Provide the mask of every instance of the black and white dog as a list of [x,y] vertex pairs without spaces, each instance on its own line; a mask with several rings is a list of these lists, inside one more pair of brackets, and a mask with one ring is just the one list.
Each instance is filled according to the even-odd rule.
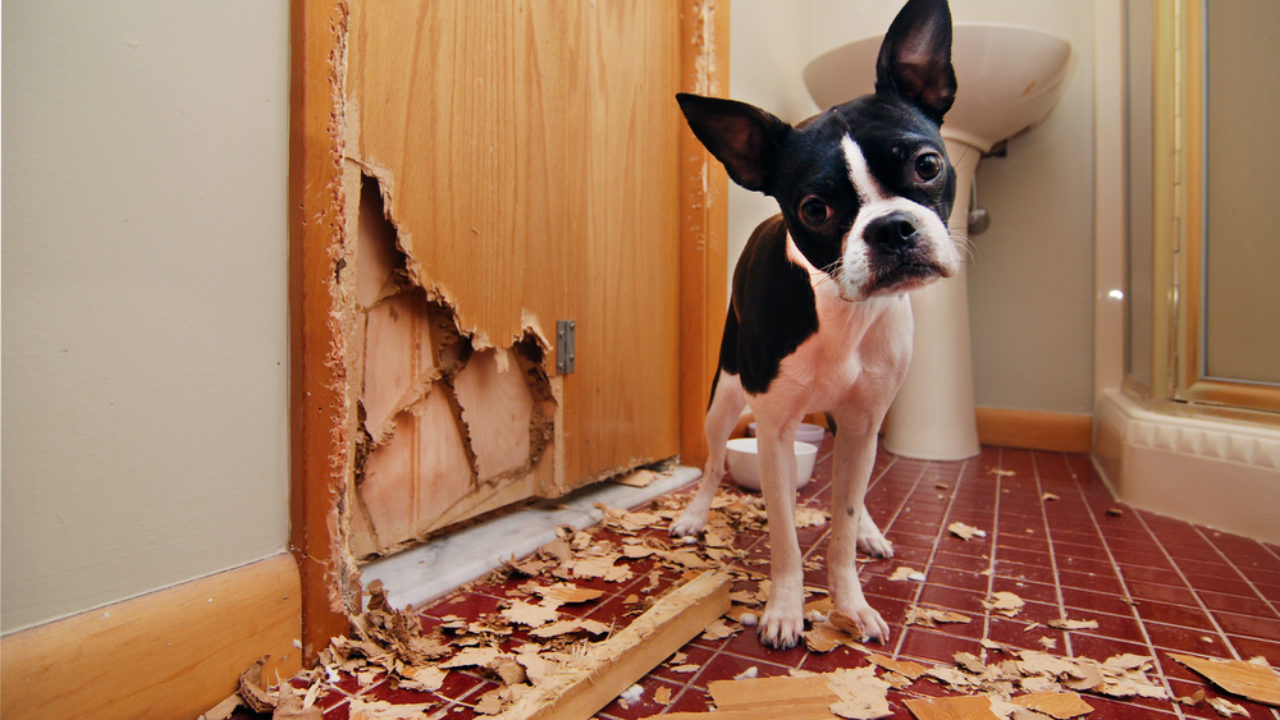
[[912,349],[913,318],[907,292],[958,271],[963,254],[945,225],[955,196],[955,176],[938,129],[955,96],[956,84],[950,57],[952,30],[947,0],[909,0],[889,27],[877,59],[875,92],[830,109],[793,126],[752,105],[682,93],[676,98],[694,133],[740,186],[775,197],[782,211],[755,229],[736,267],[712,397],[705,424],[710,456],[697,494],[669,530],[678,537],[700,532],[724,470],[725,444],[745,404],[750,405],[758,426],[760,468],[770,536],[772,589],[758,629],[762,642],[781,649],[795,645],[803,628],[803,571],[794,518],[797,477],[793,441],[798,425],[808,412],[829,411],[837,424],[831,500],[833,531],[827,555],[829,589],[835,607],[856,620],[866,635],[886,640],[889,626],[866,601],[856,572],[855,549],[889,558],[893,549],[863,507],[879,426],[905,374]]

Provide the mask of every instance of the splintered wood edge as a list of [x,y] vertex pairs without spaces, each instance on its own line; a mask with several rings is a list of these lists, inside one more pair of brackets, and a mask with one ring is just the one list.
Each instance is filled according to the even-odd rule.
[[[718,370],[718,352],[727,292],[728,212],[729,179],[724,169],[700,143],[683,122],[679,135],[680,179],[680,289],[679,386],[680,453],[684,464],[700,467],[709,455],[703,429],[709,389]],[[679,0],[680,29],[680,90],[707,95],[721,95],[729,86],[729,37],[731,8],[728,3],[717,3],[712,0]]]
[[302,645],[305,661],[311,663],[331,639],[348,631],[349,613],[359,611],[360,589],[346,545],[346,532],[338,503],[345,493],[352,425],[345,388],[348,380],[341,356],[340,304],[334,299],[333,272],[346,240],[346,202],[342,168],[344,147],[346,54],[348,7],[345,0],[291,0],[290,9],[289,274],[290,450],[290,525],[289,548],[299,568],[302,587]]
[[549,678],[547,682],[524,696],[505,712],[497,716],[498,720],[570,720],[590,717],[690,640],[705,630],[706,626],[729,609],[730,575],[709,570],[657,600],[653,607],[611,637],[591,647],[585,655],[571,662]]

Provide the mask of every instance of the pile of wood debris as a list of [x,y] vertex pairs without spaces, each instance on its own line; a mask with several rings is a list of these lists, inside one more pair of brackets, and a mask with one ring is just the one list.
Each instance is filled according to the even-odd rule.
[[[433,695],[457,672],[491,679],[496,687],[474,701],[475,713],[503,718],[588,717],[616,698],[623,704],[640,700],[644,689],[634,683],[663,663],[675,673],[698,671],[678,649],[697,636],[722,639],[755,624],[769,593],[768,579],[734,539],[765,529],[765,511],[761,497],[723,487],[715,500],[706,530],[698,541],[669,539],[663,532],[688,499],[671,495],[636,513],[602,506],[604,521],[590,532],[563,527],[556,539],[528,558],[510,560],[480,583],[508,588],[496,611],[472,617],[445,616],[426,630],[420,617],[390,607],[379,583],[371,583],[366,610],[352,619],[350,636],[335,638],[312,669],[266,688],[259,662],[242,676],[239,692],[205,715],[206,720],[222,720],[239,704],[282,720],[321,720],[318,700],[337,691],[349,698],[351,720],[395,720],[427,717],[447,704]],[[860,644],[861,632],[852,619],[832,609],[823,589],[805,588],[818,598],[805,607],[811,627],[803,636],[810,652],[825,653],[845,645],[865,653],[866,666],[819,675],[795,671],[792,676],[714,681],[709,688],[716,711],[664,715],[675,720],[774,718],[784,706],[786,718],[880,718],[892,714],[887,693],[893,689],[916,718],[1015,718],[1074,718],[1093,711],[1080,693],[1116,698],[1170,698],[1165,686],[1150,679],[1154,658],[1124,654],[1101,660],[1006,648],[984,638],[983,657],[958,652],[953,663],[928,665],[885,657]],[[633,580],[640,571],[648,576],[623,602],[633,620],[623,628],[587,618],[590,607],[607,593],[598,587]],[[912,605],[905,623],[928,625],[971,621],[963,614]],[[422,704],[393,704],[375,698],[372,688],[384,684],[391,689],[424,692]],[[987,600],[989,611],[1017,615],[1022,600],[1011,593],[997,593]],[[830,521],[823,511],[801,507],[796,523],[803,528]],[[923,678],[953,695],[936,698],[911,686]],[[1253,666],[1261,675],[1249,676],[1248,683],[1280,682],[1272,669]],[[664,685],[646,700],[665,706],[673,699]],[[1091,621],[1062,619],[1059,629],[1097,627]],[[892,580],[921,580],[914,570]],[[1201,697],[1178,699],[1186,703],[1203,701]]]
[[[642,670],[637,678],[667,658],[678,668],[682,659],[673,650],[699,634],[720,639],[742,630],[738,620],[719,617],[728,607],[728,578],[761,581],[766,576],[744,568],[753,563],[733,542],[743,532],[764,529],[765,512],[761,497],[726,490],[717,497],[701,540],[671,540],[664,531],[688,499],[667,496],[642,513],[603,507],[605,533],[561,528],[557,538],[526,559],[512,559],[476,584],[494,586],[525,577],[496,611],[469,618],[449,616],[427,631],[417,616],[391,608],[379,583],[369,585],[365,612],[353,617],[350,635],[334,639],[320,655],[316,667],[265,688],[259,661],[242,676],[238,693],[204,715],[205,720],[223,720],[240,705],[281,718],[320,718],[317,699],[338,691],[350,697],[352,720],[392,720],[421,717],[441,704],[394,705],[372,698],[368,691],[384,682],[392,689],[430,693],[441,689],[452,671],[477,674],[494,681],[499,687],[479,698],[477,713],[497,716],[583,658],[620,629],[585,617],[587,606],[606,593],[577,583],[625,583],[636,578],[635,561],[645,561],[648,582],[623,601],[630,615],[642,617],[656,605],[659,590],[714,569],[724,569],[725,608],[705,620],[694,633]],[[766,579],[760,592],[733,594],[746,607],[762,606],[769,586]],[[821,511],[806,509],[797,515],[801,526],[824,524],[829,518]],[[461,588],[454,595],[465,595],[474,585]]]

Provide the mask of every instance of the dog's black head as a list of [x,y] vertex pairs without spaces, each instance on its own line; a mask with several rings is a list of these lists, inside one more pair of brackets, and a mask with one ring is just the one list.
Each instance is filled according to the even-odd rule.
[[955,178],[938,127],[955,99],[956,81],[950,60],[951,20],[946,0],[909,0],[890,26],[877,57],[875,92],[832,108],[793,127],[762,109],[740,102],[683,94],[676,97],[696,137],[723,163],[732,179],[745,188],[766,193],[778,201],[794,244],[809,263],[833,276],[843,298],[853,300],[912,289],[933,279],[952,275],[960,268],[960,253],[945,227],[955,196]]

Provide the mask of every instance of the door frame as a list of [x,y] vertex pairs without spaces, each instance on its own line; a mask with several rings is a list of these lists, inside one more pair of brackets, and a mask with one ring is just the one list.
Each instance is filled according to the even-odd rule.
[[[343,389],[347,381],[335,275],[345,242],[345,193],[342,180],[345,121],[345,79],[348,6],[346,0],[291,0],[291,51],[289,223],[290,426],[290,549],[300,570],[302,589],[302,643],[305,662],[311,662],[332,638],[348,632],[349,615],[361,609],[360,579],[340,528],[353,428]],[[680,301],[678,411],[680,453],[684,464],[700,466],[707,456],[702,423],[716,367],[726,292],[728,178],[687,128],[683,126],[678,144],[681,233],[679,243]],[[680,5],[680,90],[708,95],[723,96],[728,88],[729,0],[667,0]]]

